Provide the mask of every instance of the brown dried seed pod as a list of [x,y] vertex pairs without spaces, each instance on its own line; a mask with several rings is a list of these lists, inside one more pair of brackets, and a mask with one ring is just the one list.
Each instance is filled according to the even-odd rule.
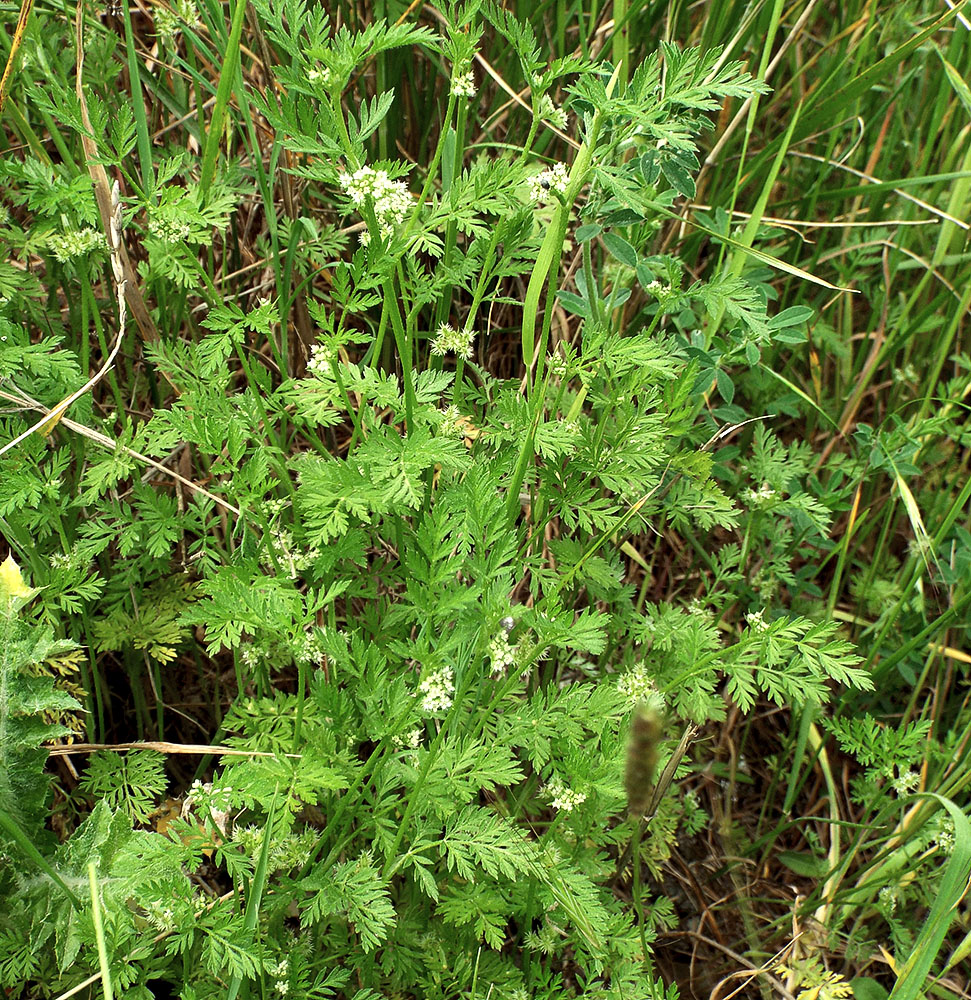
[[625,783],[630,815],[642,815],[648,806],[653,788],[658,757],[658,746],[662,731],[662,721],[657,711],[642,703],[636,708],[633,716],[628,744]]

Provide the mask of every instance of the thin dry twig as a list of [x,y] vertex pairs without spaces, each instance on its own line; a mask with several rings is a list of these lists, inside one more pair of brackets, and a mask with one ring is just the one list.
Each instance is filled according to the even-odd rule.
[[0,448],[0,457],[37,431],[50,432],[72,403],[89,391],[103,378],[112,367],[119,351],[125,334],[126,309],[124,292],[126,284],[120,251],[121,243],[121,209],[117,181],[110,192],[111,206],[107,232],[112,270],[116,288],[119,322],[118,334],[112,349],[99,370],[80,388],[60,402],[43,417]]
[[[242,510],[223,498],[217,496],[191,480],[168,468],[163,464],[120,443],[100,432],[62,416],[59,422],[63,426],[95,442],[108,450],[120,450],[130,457],[152,467],[211,500],[219,506],[239,517],[244,516]],[[0,398],[41,412],[45,415],[31,430],[44,425],[50,418],[50,411],[42,404],[17,388],[18,395],[0,390]],[[6,450],[28,435],[28,431],[3,448]]]

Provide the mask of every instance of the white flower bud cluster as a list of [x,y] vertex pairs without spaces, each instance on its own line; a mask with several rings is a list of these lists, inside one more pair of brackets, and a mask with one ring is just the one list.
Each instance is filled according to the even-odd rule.
[[344,172],[338,181],[358,209],[371,199],[381,238],[385,239],[392,235],[396,227],[403,219],[414,203],[405,182],[390,179],[386,171],[364,166],[353,172]]
[[47,243],[59,263],[66,263],[75,258],[84,256],[96,250],[108,250],[107,242],[103,234],[91,228],[72,230],[59,234],[50,234],[47,238]]
[[547,784],[546,793],[550,798],[552,807],[559,811],[570,812],[586,800],[586,794],[569,788],[559,777],[555,777]]
[[466,329],[458,331],[449,324],[443,322],[439,327],[431,346],[432,353],[439,356],[443,356],[448,353],[454,353],[458,358],[471,359],[473,352],[474,331]]
[[493,636],[490,642],[488,652],[491,662],[491,675],[496,678],[503,676],[507,669],[515,665],[518,646],[510,644],[507,631],[502,629]]
[[314,375],[325,376],[331,374],[331,365],[335,358],[335,353],[330,346],[323,344],[314,344],[311,348],[311,356],[307,366],[307,371]]
[[453,71],[450,88],[450,95],[463,98],[472,98],[477,94],[474,76],[471,67],[466,67],[461,72]]
[[416,751],[420,746],[422,735],[422,729],[415,728],[406,733],[400,734],[393,736],[392,741],[396,748],[403,751]]
[[940,851],[945,855],[949,855],[953,852],[955,844],[955,829],[952,817],[947,817],[942,828],[937,834],[935,838],[930,842],[929,847]]
[[289,990],[289,984],[288,980],[289,972],[289,960],[284,957],[278,962],[268,967],[267,971],[276,981],[274,987],[275,991],[282,997],[288,996]]
[[297,662],[307,664],[320,662],[324,655],[324,629],[316,628],[307,629],[302,635],[297,636],[294,641],[294,657]]
[[269,536],[269,542],[278,561],[284,564],[289,571],[290,578],[294,579],[304,570],[313,564],[320,555],[320,549],[315,547],[305,550],[299,549],[291,531],[285,529],[274,529]]
[[897,895],[896,888],[891,886],[885,886],[878,892],[878,902],[882,909],[892,915],[896,908],[898,899]]
[[618,680],[618,689],[623,696],[630,701],[632,707],[641,704],[658,713],[664,712],[665,704],[664,696],[658,689],[654,680],[643,663],[638,663]]
[[462,415],[459,409],[453,405],[449,405],[440,411],[441,417],[438,427],[438,431],[443,437],[454,438],[459,438],[463,436]]
[[562,131],[566,129],[568,122],[568,116],[565,109],[556,107],[548,95],[543,95],[540,104],[540,118],[544,121],[546,121]]
[[431,713],[446,711],[452,706],[455,691],[454,672],[450,666],[444,666],[430,673],[418,686],[418,691],[422,696],[421,708],[424,712]]
[[150,221],[148,227],[149,232],[158,239],[167,244],[173,245],[181,242],[188,238],[191,233],[191,227],[188,221],[164,217],[158,217]]
[[568,376],[568,362],[559,354],[554,352],[549,354],[547,358],[547,367],[552,377],[562,379]]

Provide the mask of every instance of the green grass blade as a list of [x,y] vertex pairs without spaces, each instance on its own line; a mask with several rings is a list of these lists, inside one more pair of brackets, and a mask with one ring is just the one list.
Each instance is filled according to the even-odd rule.
[[42,871],[50,877],[67,896],[75,910],[80,910],[81,906],[80,900],[71,890],[47,860],[37,849],[18,824],[5,810],[0,809],[0,825],[30,860]]
[[971,823],[961,810],[950,800],[933,793],[923,793],[919,796],[934,799],[948,811],[954,824],[954,844],[928,918],[916,940],[909,956],[899,971],[897,982],[890,994],[890,1000],[915,1000],[925,994],[931,967],[943,943],[950,926],[958,915],[957,905],[966,892],[971,866]]
[[221,137],[240,57],[240,40],[245,19],[247,0],[237,0],[233,13],[231,28],[216,95],[216,99],[207,135],[200,176],[200,188],[204,196],[207,193],[214,177]]

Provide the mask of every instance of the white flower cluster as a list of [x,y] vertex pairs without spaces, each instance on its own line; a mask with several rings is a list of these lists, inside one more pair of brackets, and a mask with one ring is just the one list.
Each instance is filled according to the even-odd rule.
[[316,67],[308,71],[307,77],[309,82],[321,84],[325,88],[331,83],[331,70],[327,67]]
[[324,637],[324,630],[316,627],[306,630],[303,634],[296,637],[294,643],[294,657],[297,662],[307,664],[320,662],[324,655],[323,641]]
[[935,838],[929,845],[932,849],[936,848],[946,855],[950,855],[953,851],[955,844],[955,831],[953,819],[947,816],[944,827],[937,834]]
[[227,834],[232,803],[233,789],[229,787],[214,787],[211,782],[204,783],[196,779],[192,784],[189,791],[184,800],[181,811],[181,817],[185,819],[194,808],[207,812],[223,835]]
[[66,263],[75,258],[84,256],[95,250],[107,250],[107,241],[103,234],[91,228],[72,230],[59,234],[50,234],[47,238],[47,243],[59,263]]
[[432,713],[448,710],[452,706],[455,689],[454,672],[450,666],[444,666],[430,673],[418,686],[419,693],[423,696],[421,705],[423,712]]
[[547,202],[556,193],[562,193],[566,191],[569,181],[569,173],[565,163],[556,163],[553,167],[527,179],[527,183],[529,187],[531,200],[540,204]]
[[503,675],[507,669],[515,665],[518,646],[510,645],[506,629],[502,629],[494,635],[490,642],[488,651],[491,662],[491,675],[497,678]]
[[416,751],[421,744],[422,730],[418,728],[415,728],[406,733],[395,735],[392,739],[393,744],[397,749],[405,751]]
[[541,100],[540,107],[540,118],[548,122],[562,131],[567,127],[568,121],[568,116],[565,109],[556,107],[548,95],[544,95]]
[[252,643],[248,643],[239,647],[239,659],[242,665],[251,671],[257,664],[259,660],[259,653],[256,647]]
[[276,558],[288,568],[290,578],[294,579],[304,570],[311,566],[320,555],[319,549],[315,547],[302,551],[297,545],[291,532],[285,529],[276,529],[271,531],[269,541]]
[[552,807],[557,810],[570,812],[586,800],[586,794],[574,790],[565,785],[559,777],[554,777],[547,785],[546,791],[550,798]]
[[[353,172],[344,172],[338,181],[358,209],[371,199],[381,238],[385,239],[392,235],[396,227],[414,204],[405,182],[390,179],[386,171],[364,166]],[[368,241],[362,238],[362,244]]]
[[331,374],[331,367],[332,363],[335,359],[335,353],[330,346],[323,344],[314,344],[311,348],[311,356],[307,366],[307,371],[315,375],[324,376]]
[[764,485],[757,491],[751,489],[746,492],[746,499],[750,507],[761,507],[777,495],[776,491],[766,484],[762,484]]
[[471,67],[469,67],[460,72],[453,72],[450,88],[450,94],[456,97],[473,98],[476,93],[476,88],[474,76]]
[[547,358],[547,366],[551,376],[557,378],[561,379],[566,377],[568,373],[568,362],[559,354],[554,352],[549,354]]
[[643,704],[648,708],[658,713],[662,712],[666,706],[663,694],[659,691],[653,678],[649,675],[646,665],[639,663],[618,680],[618,689],[623,696],[629,700],[632,706]]
[[448,353],[453,353],[462,358],[467,359],[472,357],[473,349],[474,331],[466,329],[458,331],[449,324],[443,322],[439,327],[431,346],[432,353],[439,356],[443,356]]
[[284,957],[278,962],[268,967],[267,971],[276,981],[274,988],[277,993],[282,997],[287,995],[289,991],[289,983],[287,980],[289,973],[289,960]]
[[149,232],[158,239],[167,244],[177,244],[187,239],[191,233],[191,226],[188,221],[165,217],[159,217],[150,221],[148,227]]
[[770,625],[764,621],[765,608],[755,612],[747,613],[745,617],[748,625],[754,632],[766,632]]

